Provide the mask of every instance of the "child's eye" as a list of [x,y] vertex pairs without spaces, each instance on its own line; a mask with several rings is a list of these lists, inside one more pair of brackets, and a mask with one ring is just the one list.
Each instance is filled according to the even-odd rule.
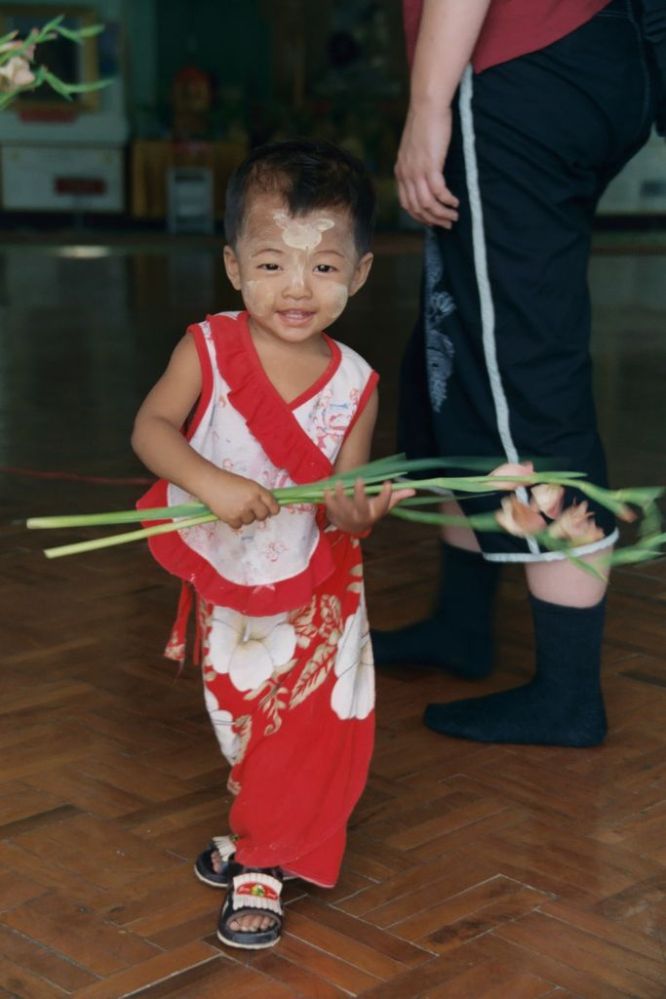
[[275,263],[264,263],[258,265],[259,269],[266,270],[272,272],[279,270],[279,265]]
[[335,272],[336,268],[332,265],[326,264],[318,264],[314,270],[318,273],[325,273],[323,274]]

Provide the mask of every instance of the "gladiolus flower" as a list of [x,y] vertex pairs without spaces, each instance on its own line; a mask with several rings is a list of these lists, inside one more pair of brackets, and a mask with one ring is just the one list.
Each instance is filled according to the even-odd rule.
[[539,533],[545,529],[547,525],[545,519],[531,506],[522,502],[515,496],[509,496],[502,500],[502,509],[495,514],[496,520],[503,529],[514,536],[525,537]]
[[[35,77],[30,67],[30,62],[34,57],[35,46],[31,45],[19,55],[14,56],[0,66],[0,90],[8,90],[29,85],[34,82]],[[0,54],[16,49],[20,49],[24,43],[19,40],[13,40],[0,45]]]
[[[526,462],[524,463],[506,463],[499,466],[489,473],[490,477],[503,476],[513,476],[524,477],[532,475],[534,471],[532,462]],[[523,483],[507,480],[496,483],[498,490],[513,491]]]
[[533,487],[531,490],[532,504],[534,508],[551,519],[557,518],[562,511],[564,496],[564,488],[559,485],[543,483]]
[[587,501],[577,504],[573,504],[565,509],[557,520],[552,523],[548,529],[550,536],[557,539],[574,541],[580,545],[593,543],[600,540],[604,537],[604,532],[595,522],[593,513],[589,511]]
[[9,61],[0,67],[0,89],[8,90],[29,85],[36,79],[30,68],[29,62],[21,57],[12,57]]

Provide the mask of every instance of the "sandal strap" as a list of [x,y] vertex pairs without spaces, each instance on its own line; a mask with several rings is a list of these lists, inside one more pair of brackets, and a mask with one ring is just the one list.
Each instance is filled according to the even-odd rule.
[[217,850],[221,860],[224,862],[228,861],[234,854],[236,848],[235,843],[231,836],[226,835],[218,837],[213,837],[211,841],[211,848]]
[[234,876],[231,897],[232,910],[253,908],[283,916],[280,900],[282,882],[276,877],[260,871],[248,871]]

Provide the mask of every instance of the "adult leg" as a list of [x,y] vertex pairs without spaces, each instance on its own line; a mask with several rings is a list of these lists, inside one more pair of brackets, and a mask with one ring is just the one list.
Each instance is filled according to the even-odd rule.
[[[572,454],[572,467],[587,471],[593,481],[604,481],[603,457],[595,430],[587,353],[588,314],[585,281],[591,213],[613,162],[619,167],[647,137],[649,102],[637,39],[617,9],[628,5],[615,2],[608,18],[601,17],[545,51],[507,65],[478,85],[497,83],[506,90],[503,104],[496,102],[498,94],[486,95],[497,108],[511,108],[511,86],[521,83],[525,94],[532,73],[543,119],[549,128],[558,115],[565,128],[557,137],[559,145],[551,150],[537,120],[508,123],[519,141],[524,140],[523,163],[517,162],[510,206],[519,213],[520,230],[513,229],[506,251],[514,256],[506,262],[501,253],[501,237],[488,251],[489,271],[507,315],[512,309],[518,328],[497,339],[496,374],[501,377],[504,396],[511,403],[507,425],[525,448],[535,431],[554,454]],[[430,705],[425,723],[439,732],[480,740],[594,746],[605,735],[605,719],[599,681],[600,656],[606,579],[593,578],[571,564],[552,561],[534,551],[523,560],[534,559],[527,572],[536,637],[537,669],[534,681],[521,688],[450,705]],[[543,311],[530,339],[520,339],[520,327],[529,331],[530,318],[520,314],[520,291],[507,280],[508,268],[522,261],[535,223],[541,229],[541,246],[537,239],[531,251],[540,266],[544,296],[560,323],[559,336]],[[499,214],[492,198],[502,186],[489,162],[490,127],[479,145],[481,182],[487,181],[483,212],[497,227]],[[496,133],[492,148],[499,153],[500,171],[507,161]],[[563,301],[571,309],[570,324],[563,323]],[[523,365],[535,379],[530,387],[522,376]],[[581,81],[580,66],[589,67],[589,81]],[[547,88],[549,74],[556,87]],[[617,72],[624,59],[625,74]],[[541,166],[541,179],[533,168]]]
[[[430,616],[400,629],[372,632],[373,652],[377,665],[410,664],[437,666],[465,679],[480,679],[488,675],[493,666],[493,648],[492,625],[494,603],[501,567],[484,560],[473,532],[456,528],[453,541],[446,533],[440,543],[440,573],[435,605]],[[456,504],[445,504],[443,509],[447,512],[459,510]]]
[[[491,671],[493,663],[493,609],[502,566],[489,563],[481,556],[479,544],[472,530],[462,527],[447,527],[441,532],[439,577],[433,609],[429,617],[402,628],[371,632],[376,665],[407,664],[433,665],[466,679],[481,679]],[[441,425],[448,420],[450,386],[455,380],[461,345],[466,342],[465,325],[456,302],[459,286],[445,270],[439,239],[431,230],[425,236],[424,271],[419,320],[403,356],[398,421],[399,447],[410,457],[431,457],[435,454],[478,454],[478,440],[487,439],[499,465],[504,459],[499,443],[478,425],[473,450],[447,449],[446,434]],[[475,296],[473,268],[453,276],[473,289],[462,293],[463,301]],[[459,227],[447,235],[454,256],[466,252]],[[463,516],[458,503],[448,502],[441,507],[446,514]],[[466,413],[461,422],[469,424]]]

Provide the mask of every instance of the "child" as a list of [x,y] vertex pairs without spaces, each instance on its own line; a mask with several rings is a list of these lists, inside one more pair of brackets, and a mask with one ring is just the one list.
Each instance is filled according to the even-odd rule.
[[175,505],[196,496],[216,514],[220,521],[153,538],[150,546],[159,563],[185,581],[178,621],[167,654],[182,659],[184,627],[192,587],[196,590],[206,704],[222,751],[231,764],[229,788],[236,796],[230,815],[233,838],[217,838],[197,860],[196,873],[209,884],[229,886],[218,924],[218,938],[231,946],[254,949],[275,945],[282,929],[281,888],[285,874],[328,887],[336,883],[344,849],[347,820],[365,785],[373,741],[373,669],[363,593],[361,553],[358,538],[412,490],[392,491],[388,482],[377,497],[367,498],[360,480],[351,497],[338,488],[328,494],[324,510],[310,505],[279,507],[270,489],[320,479],[367,462],[377,410],[376,374],[359,355],[324,332],[368,277],[374,195],[361,163],[325,143],[283,142],[256,149],[232,176],[226,197],[224,267],[233,286],[240,291],[247,311],[213,315],[190,328],[138,412],[132,441],[137,454],[161,479],[138,504],[143,508]]

